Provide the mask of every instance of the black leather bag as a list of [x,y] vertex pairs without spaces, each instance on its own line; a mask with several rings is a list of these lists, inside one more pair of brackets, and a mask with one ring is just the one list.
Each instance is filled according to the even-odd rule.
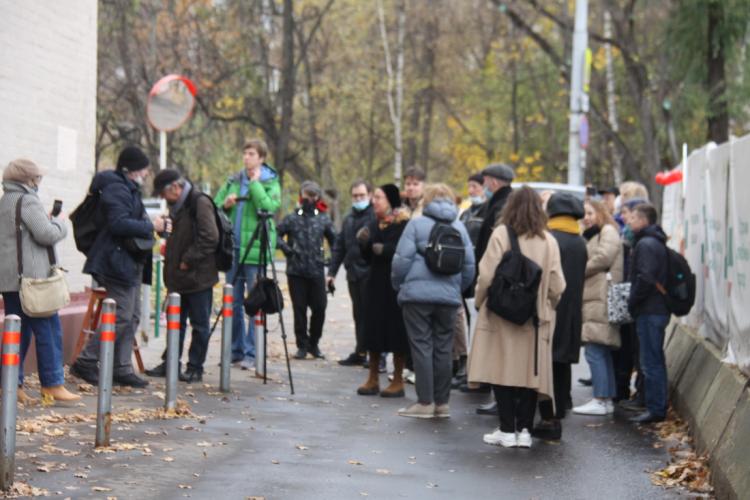
[[246,314],[250,316],[255,316],[260,310],[267,314],[273,314],[280,313],[283,309],[283,295],[276,281],[270,278],[260,276],[256,282],[250,290],[243,304]]

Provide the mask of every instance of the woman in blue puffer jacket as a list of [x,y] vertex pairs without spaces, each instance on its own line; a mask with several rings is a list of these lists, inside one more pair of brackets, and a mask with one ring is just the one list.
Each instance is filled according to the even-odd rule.
[[[426,187],[423,200],[424,208],[423,215],[411,220],[406,227],[399,241],[392,264],[392,285],[398,293],[398,302],[401,306],[410,344],[416,376],[416,387],[418,402],[407,408],[399,409],[399,415],[418,418],[449,417],[449,400],[452,366],[452,346],[456,312],[462,301],[462,292],[472,284],[475,272],[474,250],[464,225],[457,220],[457,211],[452,190],[446,184],[434,184]],[[457,273],[448,275],[436,273],[429,268],[423,255],[434,225],[439,222],[449,224],[458,231],[463,242],[464,252],[463,268]]]

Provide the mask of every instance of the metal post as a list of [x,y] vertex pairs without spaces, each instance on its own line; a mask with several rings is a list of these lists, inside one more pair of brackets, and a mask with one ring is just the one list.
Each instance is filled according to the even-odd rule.
[[161,263],[162,259],[160,254],[156,254],[156,263],[155,267],[156,271],[155,282],[155,312],[154,335],[155,338],[159,338],[161,313]]
[[170,293],[168,297],[167,306],[167,348],[166,371],[165,410],[169,411],[176,409],[176,400],[179,365],[179,351],[180,317],[180,295],[176,293]]
[[2,425],[0,437],[0,445],[2,449],[2,460],[0,464],[0,488],[4,491],[9,489],[14,481],[16,438],[17,398],[18,374],[20,363],[20,318],[16,315],[9,315],[5,317],[2,344],[2,407],[1,411]]
[[263,313],[259,311],[254,318],[255,353],[256,351],[255,362],[256,376],[265,378],[266,374],[266,359],[265,330],[264,328]]
[[585,165],[582,155],[583,151],[580,144],[580,125],[587,98],[583,88],[584,80],[584,69],[587,46],[587,32],[588,0],[576,0],[575,21],[572,58],[570,104],[569,143],[568,172],[568,183],[574,185],[583,185],[583,169]]
[[221,349],[220,390],[223,392],[230,392],[230,370],[232,343],[233,300],[233,286],[230,284],[225,284],[223,288],[222,311],[222,326]]
[[150,309],[151,285],[141,285],[141,312],[139,329],[141,333],[141,337],[144,341],[148,339],[149,328],[150,324]]
[[116,302],[112,299],[105,299],[102,305],[99,328],[100,344],[97,410],[96,432],[95,447],[106,447],[110,445],[111,418],[111,406],[113,375],[115,330],[115,320]]
[[160,160],[159,164],[160,166],[160,170],[164,170],[167,166],[167,136],[165,131],[160,131],[159,135],[160,139]]

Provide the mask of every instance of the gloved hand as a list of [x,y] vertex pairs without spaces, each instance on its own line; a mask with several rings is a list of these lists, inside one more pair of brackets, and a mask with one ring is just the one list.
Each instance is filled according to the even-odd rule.
[[366,243],[370,238],[370,233],[369,229],[367,226],[363,227],[357,232],[355,236],[358,242],[362,244]]
[[372,245],[372,250],[375,255],[382,255],[384,247],[385,246],[381,243],[376,243]]

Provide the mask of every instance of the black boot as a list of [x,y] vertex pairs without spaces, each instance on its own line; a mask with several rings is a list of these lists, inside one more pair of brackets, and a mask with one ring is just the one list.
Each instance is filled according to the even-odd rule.
[[467,356],[461,356],[457,362],[457,368],[454,376],[451,383],[451,387],[454,389],[460,388],[467,380],[467,370],[466,372]]
[[162,362],[162,363],[151,369],[147,369],[145,372],[146,375],[152,377],[166,377],[166,362]]
[[74,376],[81,379],[90,384],[96,386],[98,385],[98,371],[95,365],[91,366],[83,364],[77,361],[70,366],[69,373]]

